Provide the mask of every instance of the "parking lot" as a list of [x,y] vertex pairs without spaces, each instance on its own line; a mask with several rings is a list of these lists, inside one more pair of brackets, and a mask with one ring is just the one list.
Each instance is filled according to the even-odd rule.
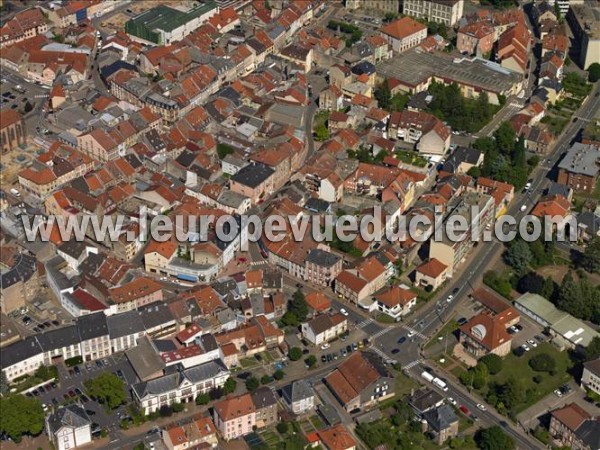
[[121,421],[128,418],[127,405],[124,405],[113,411],[107,411],[102,404],[88,397],[85,393],[84,382],[97,376],[104,372],[115,373],[124,381],[126,388],[137,381],[135,374],[124,353],[107,357],[101,360],[86,362],[70,368],[61,363],[56,365],[59,371],[59,382],[53,386],[49,383],[43,389],[37,389],[26,395],[37,397],[49,410],[65,404],[77,402],[85,409],[93,423],[94,436],[99,436],[102,429],[108,430],[109,434],[113,434],[119,431]]
[[6,79],[2,78],[0,86],[1,109],[11,109],[17,111],[22,114],[26,114],[34,109],[37,102],[42,101],[47,98],[47,94],[36,94],[32,97],[30,93],[22,86],[14,83]]

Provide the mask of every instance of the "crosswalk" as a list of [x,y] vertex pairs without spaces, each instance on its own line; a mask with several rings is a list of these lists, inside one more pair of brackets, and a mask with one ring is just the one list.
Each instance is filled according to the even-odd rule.
[[374,323],[374,320],[371,318],[367,319],[366,319],[356,325],[357,328],[359,329],[363,328],[372,323]]
[[260,261],[254,261],[250,262],[250,265],[253,266],[258,266],[267,265],[268,263],[268,261],[264,260]]
[[48,97],[48,94],[39,94],[35,95],[36,100],[37,99],[46,98]]
[[373,351],[380,356],[383,360],[387,362],[394,361],[393,359],[389,357],[389,356],[379,349],[373,346],[371,349]]
[[402,369],[405,370],[409,370],[416,366],[420,364],[424,361],[423,359],[419,359],[402,366]]
[[391,328],[387,327],[380,330],[371,336],[372,339],[376,339],[383,335],[391,330]]
[[404,325],[403,328],[410,332],[415,333],[413,334],[421,339],[426,339],[426,336],[414,329],[408,326]]

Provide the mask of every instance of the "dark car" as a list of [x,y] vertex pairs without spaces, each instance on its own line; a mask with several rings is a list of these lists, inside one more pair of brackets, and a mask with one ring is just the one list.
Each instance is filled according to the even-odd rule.
[[34,331],[36,333],[42,332],[41,331],[41,329],[36,326],[37,327],[35,327],[31,330]]
[[96,414],[96,412],[92,410],[88,409],[85,410],[85,411],[87,415],[92,416]]
[[392,354],[396,354],[400,352],[400,350],[398,348],[394,348],[391,352]]
[[353,350],[351,345],[347,345],[346,347],[346,351],[349,353],[351,353]]
[[66,392],[64,395],[63,393],[63,398],[68,401],[69,399],[70,401],[70,397]]
[[244,380],[248,379],[251,375],[251,373],[249,372],[244,372],[240,374],[239,373],[238,378]]
[[46,327],[50,327],[52,325],[50,321],[45,321],[44,323],[43,321],[43,325]]
[[55,326],[61,325],[60,324],[60,322],[56,320],[53,320],[51,323]]
[[457,320],[457,322],[458,324],[462,326],[462,325],[466,324],[468,320],[466,318],[462,317]]
[[53,399],[51,401],[54,406],[58,406],[59,405],[59,401],[55,398],[51,398]]
[[77,396],[77,395],[74,390],[70,390],[68,393],[68,396],[72,398]]
[[33,392],[32,390],[32,394],[35,396],[39,396],[40,394],[38,390],[34,390]]
[[88,397],[84,394],[80,396],[80,400],[84,403],[86,403],[90,400],[89,397]]
[[308,349],[304,349],[302,352],[303,355],[309,354],[309,350]]
[[367,338],[363,338],[363,341],[362,339],[363,344],[365,347],[368,346],[369,342],[369,339]]
[[80,375],[81,373],[81,368],[80,370],[79,366],[74,366],[73,369],[76,375]]
[[327,361],[326,356],[327,355],[322,355],[321,358],[322,363],[325,363]]
[[516,355],[515,356],[519,357],[523,356],[526,351],[525,351],[521,346],[517,348],[512,352]]
[[78,388],[74,388],[76,389],[74,390],[76,394],[81,395],[84,393]]
[[401,336],[398,340],[398,344],[401,344],[405,342],[407,338],[405,336]]
[[37,388],[40,393],[45,393],[45,390],[43,386],[40,386]]
[[452,294],[455,295],[459,292],[460,288],[457,287],[452,290]]

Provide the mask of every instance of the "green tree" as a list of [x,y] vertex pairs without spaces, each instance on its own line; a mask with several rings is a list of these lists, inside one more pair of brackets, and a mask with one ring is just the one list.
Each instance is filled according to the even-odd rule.
[[528,268],[532,258],[532,255],[528,245],[525,241],[519,239],[512,242],[503,256],[506,263],[514,269],[517,275],[522,275]]
[[589,242],[587,246],[584,251],[582,261],[582,265],[588,272],[592,273],[600,271],[600,236],[594,236]]
[[224,159],[227,155],[234,153],[234,148],[229,145],[222,143],[218,143],[217,146],[217,154],[220,159]]
[[297,361],[301,359],[302,357],[302,350],[298,347],[293,347],[288,351],[288,356],[291,361]]
[[305,299],[304,294],[299,288],[293,295],[289,305],[288,310],[296,316],[299,322],[304,322],[309,311],[308,305]]
[[381,83],[375,90],[374,95],[378,103],[379,108],[383,109],[388,110],[391,104],[391,100],[392,96],[388,81],[387,79]]
[[261,384],[265,385],[268,384],[273,381],[273,378],[270,376],[265,374],[265,375],[262,376],[260,382],[261,380]]
[[590,65],[587,70],[588,70],[588,80],[593,83],[594,83],[599,80],[600,80],[600,63],[595,62]]
[[554,358],[550,355],[546,353],[541,353],[532,357],[529,361],[529,365],[534,371],[541,372],[554,372],[556,368],[556,362]]
[[600,337],[596,336],[591,340],[591,341],[585,350],[585,357],[586,361],[591,361],[600,358]]
[[10,394],[7,396],[0,397],[0,432],[7,434],[14,442],[20,442],[23,435],[38,435],[44,430],[44,413],[40,401],[34,398],[30,398],[19,394]]
[[495,375],[499,373],[502,369],[503,365],[502,358],[495,354],[489,353],[491,354],[486,355],[480,359],[481,363],[485,364],[488,370],[491,375]]
[[518,379],[511,377],[504,383],[496,387],[496,394],[499,402],[506,406],[510,411],[525,400],[525,392],[523,388],[522,384]]
[[283,316],[281,319],[281,323],[285,326],[298,327],[300,323],[298,319],[295,314],[289,311],[287,311]]
[[274,372],[273,376],[277,381],[281,380],[285,377],[285,373],[283,370],[279,369]]
[[256,390],[260,385],[259,380],[254,376],[252,376],[247,379],[245,383],[246,389],[250,392],[252,392]]
[[106,405],[111,409],[115,409],[127,400],[127,395],[125,390],[125,386],[122,380],[114,374],[109,372],[104,372],[97,377],[84,382],[87,394],[91,397],[97,399],[102,403]]
[[210,397],[208,393],[203,393],[201,394],[200,394],[196,397],[195,402],[198,405],[207,405],[210,401]]
[[475,178],[479,178],[481,175],[481,168],[477,166],[472,166],[467,172],[468,175]]
[[279,422],[276,427],[278,432],[281,434],[285,434],[288,432],[289,426],[287,422]]
[[230,394],[234,392],[236,388],[237,384],[236,380],[234,378],[230,377],[229,377],[225,383],[223,388],[225,393],[226,394]]
[[9,391],[9,386],[8,381],[6,375],[4,371],[0,370],[0,395],[4,395],[8,393]]
[[326,125],[324,124],[319,124],[315,129],[315,140],[320,141],[324,141],[328,139],[329,137],[329,131]]
[[307,365],[311,368],[315,366],[317,362],[317,359],[315,355],[310,355],[305,361]]
[[171,406],[169,405],[162,405],[159,410],[159,415],[162,417],[168,417],[172,416],[173,412],[173,410]]
[[529,272],[518,280],[517,284],[517,288],[518,292],[523,293],[529,292],[542,295],[545,286],[546,280],[540,275],[535,272]]
[[185,405],[183,403],[179,402],[174,402],[171,406],[174,413],[178,413],[183,411],[185,409]]
[[494,426],[489,428],[480,430],[476,435],[475,439],[478,445],[478,448],[482,450],[512,450],[516,448],[514,440],[509,436],[505,434],[499,426]]

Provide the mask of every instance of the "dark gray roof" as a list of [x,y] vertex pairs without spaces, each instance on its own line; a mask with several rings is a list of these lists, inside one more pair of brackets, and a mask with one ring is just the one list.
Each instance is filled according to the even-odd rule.
[[316,198],[311,198],[305,203],[304,207],[305,209],[319,213],[322,213],[328,211],[332,204],[324,200]]
[[96,271],[106,259],[106,256],[102,254],[90,253],[82,262],[78,267],[78,271],[82,274],[88,274],[86,273],[92,274],[96,272]]
[[277,404],[277,400],[273,390],[267,387],[263,386],[251,393],[252,400],[254,404],[257,409],[261,409],[269,407]]
[[331,426],[335,425],[341,422],[340,416],[335,407],[330,404],[321,404],[318,408],[319,413],[321,414],[327,423]]
[[113,339],[137,333],[142,332],[145,330],[143,322],[138,311],[130,311],[119,314],[112,315],[107,317],[107,321],[110,338]]
[[281,272],[277,270],[263,270],[263,289],[281,289],[283,286],[283,276]]
[[600,147],[589,144],[584,144],[577,142],[568,150],[567,154],[559,164],[559,169],[563,169],[569,172],[593,177],[597,176],[600,170]]
[[308,381],[304,380],[297,380],[283,387],[282,392],[283,397],[289,404],[306,399],[310,398],[314,396],[313,390]]
[[252,188],[256,188],[258,186],[274,174],[274,170],[271,168],[263,164],[254,162],[241,169],[234,175],[231,178],[233,181]]
[[458,419],[454,411],[449,405],[443,405],[433,410],[427,411],[424,415],[424,417],[432,428],[439,432],[448,428],[454,423],[458,421]]
[[426,388],[416,391],[409,400],[410,405],[419,413],[422,413],[429,410],[433,408],[438,404],[443,401],[443,397],[435,391]]
[[551,183],[547,190],[546,195],[550,196],[555,195],[561,195],[566,198],[569,198],[569,196],[571,192],[571,188],[565,185],[559,183],[553,182],[551,182]]
[[352,73],[359,75],[365,74],[370,75],[376,72],[376,67],[371,63],[367,61],[362,61],[352,67]]
[[159,353],[160,352],[161,353],[167,352],[174,351],[178,348],[173,339],[155,339],[151,341]]
[[44,351],[50,351],[72,345],[78,345],[80,341],[79,331],[77,325],[72,325],[61,328],[51,330],[37,335],[38,342]]
[[147,330],[161,325],[174,320],[174,317],[167,304],[165,303],[155,303],[143,307],[138,310],[145,327]]
[[229,371],[219,359],[207,362],[203,364],[197,365],[184,370],[183,374],[190,382],[195,383],[215,377],[221,373]]
[[72,404],[61,407],[47,418],[51,432],[55,433],[64,427],[79,428],[87,425],[91,425],[91,421],[84,408],[76,404]]
[[86,250],[87,245],[85,242],[81,242],[74,240],[69,241],[65,242],[58,246],[57,250],[73,258],[78,259]]
[[477,163],[481,155],[480,151],[473,148],[459,147],[455,149],[452,155],[448,157],[443,166],[443,170],[447,172],[454,173],[458,170],[459,165],[464,162],[473,165]]
[[226,280],[221,280],[213,283],[211,286],[219,295],[223,297],[227,295],[228,293],[233,292],[237,292],[237,283],[232,279],[224,279]]
[[252,308],[252,312],[254,316],[263,315],[265,314],[265,305],[264,298],[262,293],[252,293],[249,298]]
[[5,289],[21,281],[26,282],[32,277],[36,270],[36,258],[25,253],[20,253],[16,255],[16,261],[10,269],[2,273],[0,280],[0,288]]
[[144,337],[138,341],[138,345],[135,347],[126,351],[126,356],[137,375],[142,380],[162,370],[165,366],[165,364],[159,355],[148,337]]
[[596,418],[597,419],[589,419],[582,423],[576,431],[575,433],[578,439],[587,445],[591,450],[600,449],[600,419]]
[[77,319],[77,326],[81,340],[83,341],[104,336],[108,336],[107,316],[102,311],[97,313],[82,316]]
[[215,338],[212,334],[208,333],[210,334],[205,334],[200,337],[200,340],[202,348],[207,352],[213,351],[219,348],[218,344]]
[[7,346],[2,349],[2,356],[0,359],[0,365],[3,369],[42,353],[43,351],[35,336],[31,336]]
[[336,264],[340,259],[337,255],[320,249],[311,249],[308,255],[307,261],[322,267],[330,267]]
[[584,364],[585,369],[586,369],[591,372],[596,376],[600,376],[600,359],[594,359],[596,360],[589,361],[585,363]]
[[577,221],[580,226],[584,226],[587,230],[588,233],[595,235],[600,229],[600,217],[592,212],[587,211],[580,213],[577,217]]

